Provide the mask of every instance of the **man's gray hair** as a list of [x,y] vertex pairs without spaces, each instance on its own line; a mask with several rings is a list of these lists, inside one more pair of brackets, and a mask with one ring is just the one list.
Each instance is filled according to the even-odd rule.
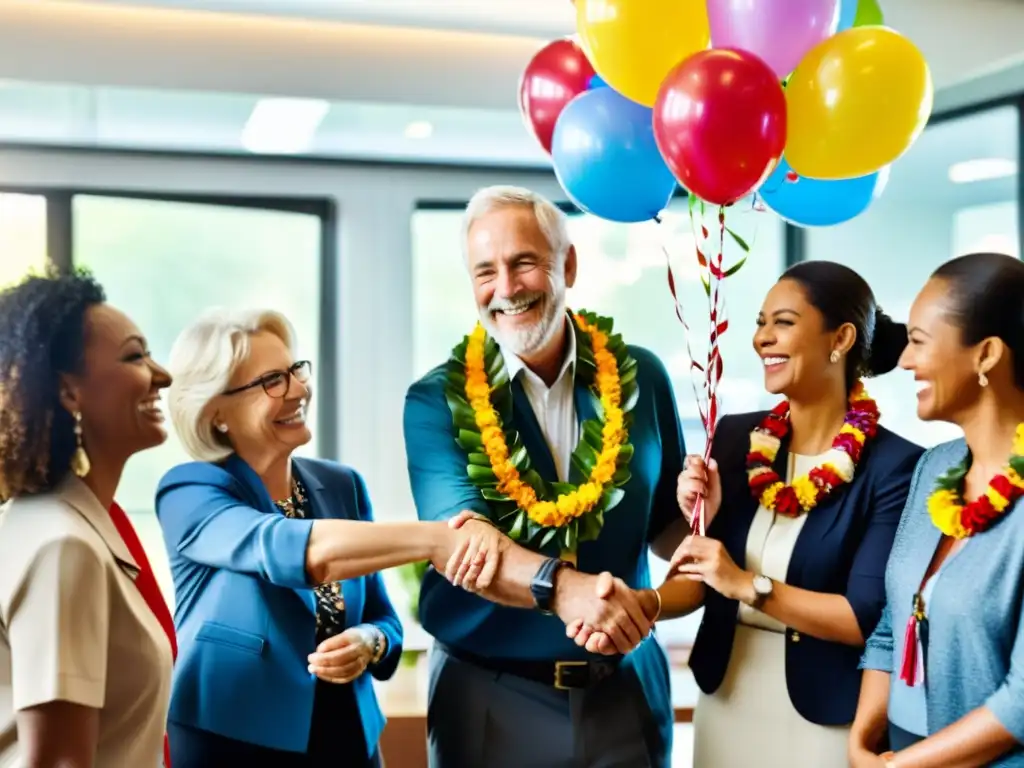
[[496,209],[507,206],[524,206],[532,209],[541,230],[548,242],[556,263],[563,263],[571,244],[566,215],[563,211],[542,195],[523,187],[504,185],[495,185],[479,189],[467,204],[463,218],[462,239],[464,255],[468,258],[467,250],[469,230],[478,218]]

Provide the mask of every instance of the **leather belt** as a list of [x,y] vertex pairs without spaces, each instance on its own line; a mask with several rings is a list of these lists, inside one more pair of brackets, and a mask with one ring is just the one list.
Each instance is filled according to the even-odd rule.
[[501,659],[485,657],[438,643],[439,648],[454,658],[492,672],[512,675],[550,686],[558,690],[578,690],[592,687],[615,674],[622,657],[609,657],[605,659],[590,661],[584,660],[560,661]]

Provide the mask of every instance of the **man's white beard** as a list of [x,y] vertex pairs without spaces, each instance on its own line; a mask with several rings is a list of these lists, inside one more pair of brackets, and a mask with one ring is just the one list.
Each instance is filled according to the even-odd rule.
[[[565,286],[563,281],[552,277],[550,289],[547,293],[541,294],[523,292],[515,296],[494,299],[486,309],[480,310],[481,321],[485,328],[503,348],[522,358],[533,355],[550,343],[564,321],[565,305]],[[521,328],[514,331],[502,331],[492,319],[491,312],[508,306],[533,300],[539,296],[541,305],[542,315],[540,320],[531,326]]]

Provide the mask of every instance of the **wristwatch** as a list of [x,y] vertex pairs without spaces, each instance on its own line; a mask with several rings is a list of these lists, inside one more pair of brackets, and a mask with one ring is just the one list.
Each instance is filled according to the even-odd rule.
[[753,586],[755,594],[751,607],[759,610],[767,598],[772,594],[773,588],[773,581],[768,577],[762,574],[754,575],[753,582]]
[[371,629],[373,636],[373,646],[370,664],[376,664],[380,662],[386,650],[386,636],[382,630],[375,626],[371,625]]
[[554,594],[555,576],[560,567],[572,567],[570,563],[559,558],[548,558],[542,564],[531,581],[530,590],[534,600],[536,608],[541,612],[548,615],[553,614],[552,605]]

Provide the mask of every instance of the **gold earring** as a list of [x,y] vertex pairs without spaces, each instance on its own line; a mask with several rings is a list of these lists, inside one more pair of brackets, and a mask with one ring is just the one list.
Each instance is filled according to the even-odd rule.
[[978,373],[978,382],[981,387],[987,387],[989,382],[985,373],[983,371]]
[[840,359],[840,354],[837,350],[833,350],[829,357],[830,363],[834,364],[838,363]]
[[91,470],[91,463],[83,445],[81,420],[82,418],[81,413],[76,411],[73,415],[75,420],[74,431],[76,439],[76,449],[71,460],[71,469],[77,477],[82,478],[88,475]]

